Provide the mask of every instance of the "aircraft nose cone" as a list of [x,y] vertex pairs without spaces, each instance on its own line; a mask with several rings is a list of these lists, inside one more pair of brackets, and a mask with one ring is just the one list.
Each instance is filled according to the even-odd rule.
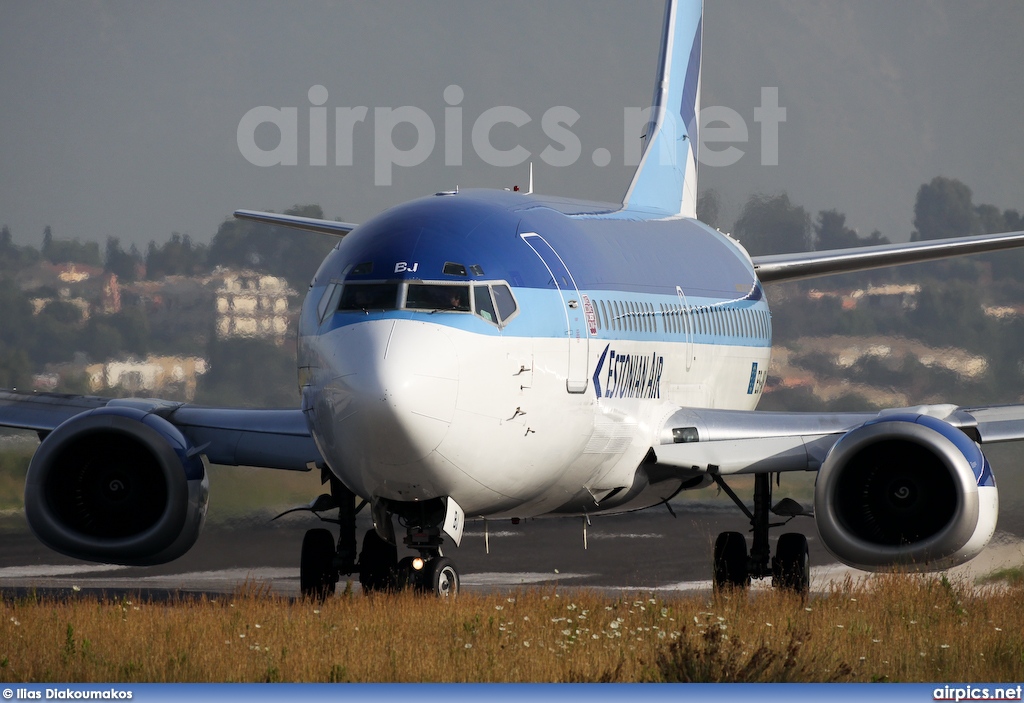
[[334,385],[333,400],[345,405],[337,428],[342,445],[354,448],[379,466],[404,466],[421,460],[431,453],[444,439],[454,414],[458,390],[458,361],[455,346],[440,327],[407,320],[382,320],[352,326],[346,335],[339,360],[340,374]]

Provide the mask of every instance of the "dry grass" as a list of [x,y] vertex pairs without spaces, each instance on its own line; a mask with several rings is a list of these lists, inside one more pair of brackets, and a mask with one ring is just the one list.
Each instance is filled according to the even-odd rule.
[[622,681],[1018,681],[1024,678],[1024,612],[1019,606],[1024,588],[981,590],[939,578],[887,576],[856,584],[849,582],[809,601],[779,593],[659,598],[648,595],[611,598],[597,593],[530,590],[511,594],[465,594],[453,603],[409,594],[375,597],[342,594],[322,604],[284,599],[254,588],[224,598],[164,603],[98,600],[82,597],[61,600],[29,599],[3,602],[0,626],[0,680],[11,682],[359,681],[366,682],[423,681],[511,682]]

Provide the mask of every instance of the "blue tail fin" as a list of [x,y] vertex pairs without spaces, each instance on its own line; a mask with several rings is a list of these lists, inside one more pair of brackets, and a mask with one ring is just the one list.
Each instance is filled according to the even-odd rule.
[[667,0],[658,77],[641,160],[623,202],[623,211],[641,218],[675,216],[696,217],[696,206],[698,130],[699,124],[703,0]]

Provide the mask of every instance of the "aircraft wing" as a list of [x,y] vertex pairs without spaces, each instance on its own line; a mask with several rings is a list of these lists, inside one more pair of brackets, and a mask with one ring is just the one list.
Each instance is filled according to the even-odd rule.
[[817,471],[832,448],[841,437],[868,423],[889,419],[912,424],[913,418],[923,416],[939,420],[980,444],[1024,440],[1024,405],[1013,405],[963,408],[952,405],[929,405],[867,413],[801,413],[680,408],[663,423],[659,444],[652,447],[659,466],[724,475],[785,472],[790,471]]
[[195,452],[203,454],[214,464],[263,467],[290,470],[309,470],[323,461],[310,434],[302,411],[298,409],[274,410],[256,410],[211,408],[154,399],[117,399],[59,394],[0,391],[0,426],[34,431],[44,436],[65,422],[79,415],[101,408],[122,408],[159,416],[177,428],[190,442]]
[[319,233],[332,235],[343,236],[355,228],[357,224],[336,221],[256,211],[248,210],[236,210],[233,214],[235,218]]
[[882,245],[817,252],[807,252],[751,257],[758,279],[764,282],[785,281],[885,267],[898,264],[914,263],[968,254],[989,252],[1024,246],[1024,232],[1014,232]]

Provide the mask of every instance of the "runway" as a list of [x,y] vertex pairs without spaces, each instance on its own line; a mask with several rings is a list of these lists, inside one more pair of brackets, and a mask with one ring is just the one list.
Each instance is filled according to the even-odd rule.
[[[691,503],[673,517],[665,508],[624,515],[592,518],[584,539],[582,518],[525,520],[514,526],[510,521],[470,522],[460,547],[444,550],[460,568],[462,586],[467,591],[505,591],[520,588],[582,588],[604,591],[680,593],[710,591],[712,545],[717,534],[726,530],[748,531],[748,522],[738,511],[721,504]],[[290,597],[299,595],[298,555],[305,530],[320,524],[308,513],[269,523],[269,515],[254,515],[234,523],[208,526],[189,553],[172,563],[153,567],[125,567],[94,564],[61,556],[41,545],[16,516],[4,518],[0,556],[0,594],[10,598],[31,592],[52,594],[77,593],[129,594],[159,600],[190,594],[230,594],[247,586]],[[796,518],[788,527],[772,530],[773,542],[782,531],[799,531],[808,536],[812,563],[812,590],[825,590],[834,580],[867,575],[837,564],[820,544],[812,519]],[[1018,537],[1003,532],[985,553],[957,572],[973,576],[1003,565],[1024,564],[1024,547]],[[360,528],[368,528],[368,519],[360,515]],[[753,587],[769,587],[769,578]]]

